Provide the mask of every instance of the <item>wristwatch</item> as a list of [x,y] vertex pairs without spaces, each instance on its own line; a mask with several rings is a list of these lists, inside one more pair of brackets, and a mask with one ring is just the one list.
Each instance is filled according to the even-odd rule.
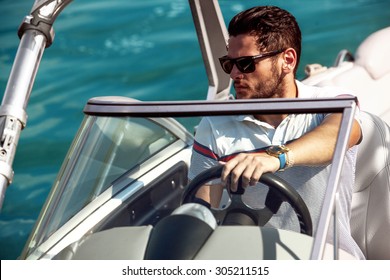
[[280,163],[279,171],[283,171],[285,168],[292,167],[293,162],[292,161],[292,157],[290,149],[284,145],[274,145],[272,146],[271,146],[266,149],[266,153],[279,159]]

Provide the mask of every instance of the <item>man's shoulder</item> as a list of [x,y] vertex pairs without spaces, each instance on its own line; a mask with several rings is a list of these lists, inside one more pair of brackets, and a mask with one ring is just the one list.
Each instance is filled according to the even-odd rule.
[[300,98],[334,98],[344,96],[355,96],[355,95],[352,90],[346,88],[333,86],[319,86],[307,85],[301,82],[297,81],[296,81],[298,89],[299,97]]

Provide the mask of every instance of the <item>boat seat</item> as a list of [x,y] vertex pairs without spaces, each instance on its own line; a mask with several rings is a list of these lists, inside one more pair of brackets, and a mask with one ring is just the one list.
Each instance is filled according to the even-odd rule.
[[318,85],[323,86],[337,86],[353,90],[353,92],[359,99],[361,109],[378,115],[390,125],[390,110],[389,106],[390,102],[390,39],[390,26],[372,34],[363,41],[358,48],[355,54],[355,59],[354,63],[350,62],[344,62],[345,71],[337,72],[337,68],[333,69],[336,74],[324,78]]
[[379,117],[367,112],[361,112],[363,139],[358,149],[355,187],[352,200],[351,229],[354,238],[365,255],[367,259],[390,259],[390,244],[389,240],[390,232],[390,127],[382,120]]
[[389,74],[390,72],[390,54],[388,50],[390,49],[390,42],[388,39],[390,36],[390,27],[387,27],[372,34],[363,41],[358,48],[355,55],[355,64],[364,68],[365,68],[368,73],[374,80],[378,80]]

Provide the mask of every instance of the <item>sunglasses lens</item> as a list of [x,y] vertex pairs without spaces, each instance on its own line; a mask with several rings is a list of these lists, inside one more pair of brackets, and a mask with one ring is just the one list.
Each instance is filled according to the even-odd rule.
[[237,68],[243,73],[250,73],[254,71],[255,71],[255,65],[253,59],[249,58],[241,58],[236,61]]
[[221,66],[225,73],[230,74],[232,70],[234,64],[230,59],[226,58],[227,59],[222,59],[220,60]]

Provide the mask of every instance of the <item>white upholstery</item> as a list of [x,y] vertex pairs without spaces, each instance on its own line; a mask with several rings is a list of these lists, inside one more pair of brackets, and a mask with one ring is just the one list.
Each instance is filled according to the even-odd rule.
[[352,234],[365,255],[367,259],[390,259],[390,127],[378,117],[372,114],[362,112],[362,120],[363,140],[359,147],[357,163],[355,191],[353,195],[352,206],[351,226]]
[[[366,69],[361,66],[355,64],[352,68],[337,76],[330,82],[325,83],[328,85],[338,86],[350,89],[358,98],[361,110],[367,111],[378,115],[390,125],[390,72],[383,76],[382,78],[375,80],[370,76]],[[390,65],[390,61],[385,63]]]
[[313,76],[303,81],[305,84],[313,84],[321,86],[339,86],[345,88],[351,89],[358,98],[360,103],[361,110],[367,111],[379,116],[390,125],[390,39],[390,26],[372,34],[363,41],[358,48],[355,54],[355,62],[345,62],[337,67],[333,67],[322,73]]
[[390,73],[390,63],[386,63],[390,61],[390,39],[390,27],[387,27],[372,34],[364,40],[357,50],[355,56],[356,65],[361,66],[366,69],[369,74],[374,80],[378,80],[385,76],[386,74]]

